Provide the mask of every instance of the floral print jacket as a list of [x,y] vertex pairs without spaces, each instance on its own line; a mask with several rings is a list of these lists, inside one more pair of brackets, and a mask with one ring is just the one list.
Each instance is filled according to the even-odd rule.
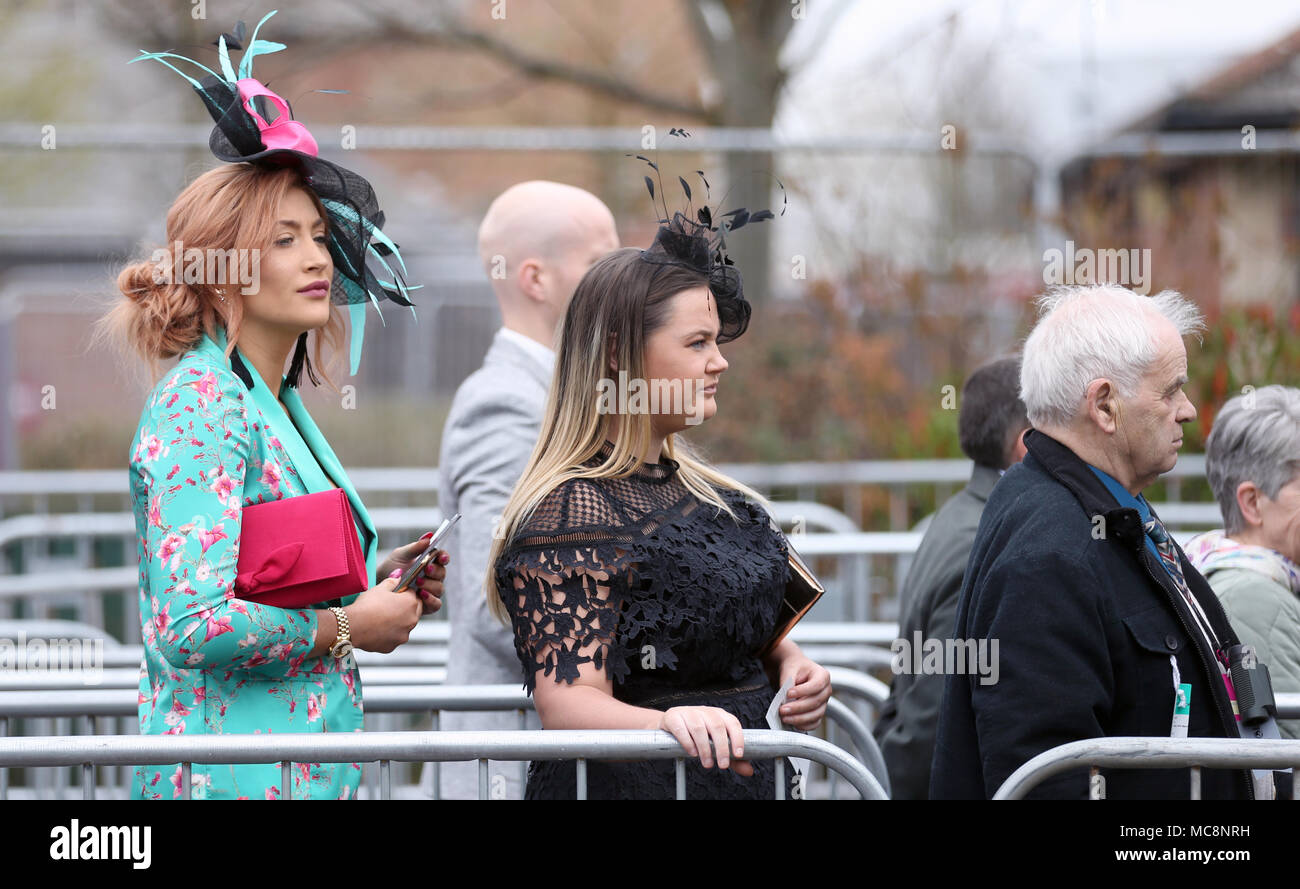
[[[140,568],[140,610],[145,654],[138,697],[141,734],[351,732],[363,730],[362,687],[353,658],[307,658],[318,631],[314,610],[287,610],[233,597],[243,507],[341,486],[351,503],[370,577],[375,577],[377,539],[374,526],[341,466],[293,388],[282,384],[280,401],[237,351],[227,360],[224,328],[214,338],[205,336],[148,395],[130,457],[130,480]],[[281,766],[269,765],[192,765],[191,791],[194,798],[281,798]],[[292,769],[293,798],[349,798],[356,794],[361,772],[359,764],[295,763]],[[180,766],[138,766],[132,791],[135,798],[175,798],[183,796]]]

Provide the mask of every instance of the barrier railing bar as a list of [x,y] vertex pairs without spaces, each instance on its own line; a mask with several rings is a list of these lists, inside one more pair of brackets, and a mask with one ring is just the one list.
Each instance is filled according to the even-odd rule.
[[[526,694],[517,685],[451,686],[435,684],[386,685],[370,683],[366,688],[366,711],[375,713],[429,712],[431,708],[464,711],[523,710],[520,705],[532,706]],[[0,689],[0,737],[7,735],[7,719],[81,715],[85,716],[132,717],[138,713],[137,697],[127,689],[69,687],[46,689]],[[874,706],[884,702],[889,688],[877,679],[846,668],[830,666],[831,682],[837,694],[847,695]],[[1300,719],[1300,693],[1276,693],[1278,719]]]
[[[372,715],[409,712],[429,712],[432,731],[439,731],[441,708],[462,711],[478,711],[515,709],[520,730],[525,730],[532,701],[521,689],[513,685],[485,686],[370,686],[366,698],[367,712]],[[60,689],[53,694],[33,691],[0,691],[0,736],[4,736],[8,718],[46,718],[62,716],[87,716],[95,720],[94,735],[101,735],[100,719],[106,717],[113,721],[112,731],[119,731],[118,720],[133,717],[137,711],[136,696],[116,689]],[[877,744],[858,715],[839,698],[831,698],[827,705],[827,725],[846,731],[858,757],[889,794],[888,774]],[[832,677],[837,693],[855,694],[856,685],[865,680],[871,685],[884,686],[872,678],[834,667]],[[433,762],[433,795],[439,799],[441,788],[441,762]],[[528,764],[526,760],[519,760],[520,786],[526,785]],[[366,785],[372,794],[377,793],[373,771],[367,769]],[[0,782],[7,781],[7,768],[0,766]],[[123,767],[115,767],[119,785],[123,780]],[[873,690],[868,688],[863,700],[875,700]],[[833,788],[839,776],[833,770],[829,776]],[[827,736],[832,743],[839,744],[834,737]],[[1,800],[5,784],[0,783]]]
[[580,758],[576,760],[576,798],[579,800],[587,800],[587,763],[585,759]]
[[[527,730],[527,709],[521,707],[517,710],[518,718],[518,730]],[[527,780],[528,762],[521,761],[519,764],[520,784],[521,788],[526,787]]]
[[675,759],[675,800],[686,800],[685,764],[685,760],[679,757]]
[[[832,696],[827,702],[827,717],[828,723],[846,732],[857,751],[860,759],[880,782],[887,793],[892,793],[888,776],[888,771],[879,747],[863,722],[846,704]],[[835,783],[832,779],[831,786],[832,798],[835,798]]]
[[[433,799],[441,799],[440,777],[441,771],[441,763],[436,761],[433,765]],[[431,711],[431,730],[436,732],[440,730],[440,712],[437,708]]]
[[850,694],[860,699],[877,711],[889,696],[889,687],[878,679],[860,672],[837,666],[826,666],[830,676],[832,688],[838,692]]
[[[664,759],[681,759],[681,746],[671,734],[661,731],[608,731],[556,730],[515,732],[405,732],[275,735],[27,737],[0,739],[0,765],[11,767],[68,766],[92,761],[98,765],[163,765],[179,761],[207,764],[236,764],[281,761],[283,777],[288,777],[288,762],[374,762],[384,759],[403,762],[480,760],[482,789],[487,760]],[[887,798],[878,781],[852,755],[824,741],[797,733],[746,729],[743,741],[749,758],[764,759],[791,756],[812,760],[837,771],[866,799]],[[1300,742],[1255,742],[1256,746],[1291,744],[1290,760],[1300,760]]]
[[1193,765],[1190,769],[1190,799],[1195,800],[1200,800],[1202,791],[1202,773],[1200,767]]
[[1039,754],[1015,770],[995,793],[993,799],[1021,799],[1036,785],[1056,774],[1085,767],[1130,769],[1183,768],[1235,768],[1272,769],[1291,768],[1300,764],[1300,740],[1200,738],[1119,737],[1086,739],[1065,744]]

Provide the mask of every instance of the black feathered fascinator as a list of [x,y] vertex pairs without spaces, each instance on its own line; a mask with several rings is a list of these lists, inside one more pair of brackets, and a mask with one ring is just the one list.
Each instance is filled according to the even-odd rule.
[[[751,212],[744,208],[719,212],[705,204],[693,205],[693,192],[688,182],[679,175],[678,180],[687,203],[687,210],[669,213],[664,196],[661,173],[657,163],[642,155],[628,155],[649,164],[656,177],[646,176],[644,180],[657,214],[663,209],[658,221],[660,225],[653,244],[641,253],[641,259],[652,263],[676,265],[696,270],[708,279],[708,286],[717,303],[720,325],[717,343],[734,341],[746,331],[751,315],[751,306],[744,297],[741,273],[727,253],[726,240],[731,233],[748,224],[772,219],[777,215],[767,209]],[[709,197],[709,185],[702,170],[696,173],[704,187],[706,201]],[[781,189],[784,215],[786,199],[784,186],[774,179]],[[656,179],[659,185],[656,204]]]
[[[245,22],[239,21],[233,31],[221,35],[217,41],[220,74],[197,61],[169,52],[144,52],[130,61],[157,60],[185,78],[203,101],[215,124],[208,143],[214,155],[224,162],[297,167],[328,215],[329,247],[335,270],[330,292],[333,304],[350,306],[352,325],[350,362],[353,375],[358,370],[364,333],[366,303],[373,303],[378,311],[383,298],[405,307],[413,307],[408,291],[418,289],[404,282],[405,266],[396,244],[381,231],[385,218],[372,187],[364,177],[319,157],[317,143],[305,126],[293,118],[288,102],[251,76],[254,57],[283,50],[285,45],[257,38],[261,26],[275,14],[274,10],[261,19],[245,47]],[[289,379],[295,385],[305,351],[305,335],[300,339]],[[171,59],[188,63],[206,74],[200,81],[192,78],[167,60]],[[231,50],[243,50],[237,73],[229,58]]]

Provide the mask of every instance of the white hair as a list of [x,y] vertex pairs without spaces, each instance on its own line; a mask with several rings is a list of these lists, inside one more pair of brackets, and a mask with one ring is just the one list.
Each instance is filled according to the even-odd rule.
[[1040,317],[1024,345],[1020,381],[1021,395],[1030,423],[1036,427],[1069,425],[1073,421],[1092,381],[1105,377],[1115,384],[1121,397],[1131,397],[1138,389],[1143,374],[1158,355],[1151,319],[1158,315],[1170,321],[1181,336],[1201,334],[1205,327],[1203,316],[1194,303],[1171,289],[1146,297],[1114,284],[1055,287],[1037,300]]

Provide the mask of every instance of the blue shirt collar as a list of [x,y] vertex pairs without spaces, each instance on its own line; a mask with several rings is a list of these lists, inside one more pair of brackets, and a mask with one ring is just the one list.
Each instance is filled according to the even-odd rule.
[[1151,519],[1151,512],[1149,506],[1142,495],[1133,496],[1120,483],[1107,473],[1094,466],[1088,465],[1089,469],[1098,477],[1115,499],[1119,506],[1137,510],[1144,525]]

